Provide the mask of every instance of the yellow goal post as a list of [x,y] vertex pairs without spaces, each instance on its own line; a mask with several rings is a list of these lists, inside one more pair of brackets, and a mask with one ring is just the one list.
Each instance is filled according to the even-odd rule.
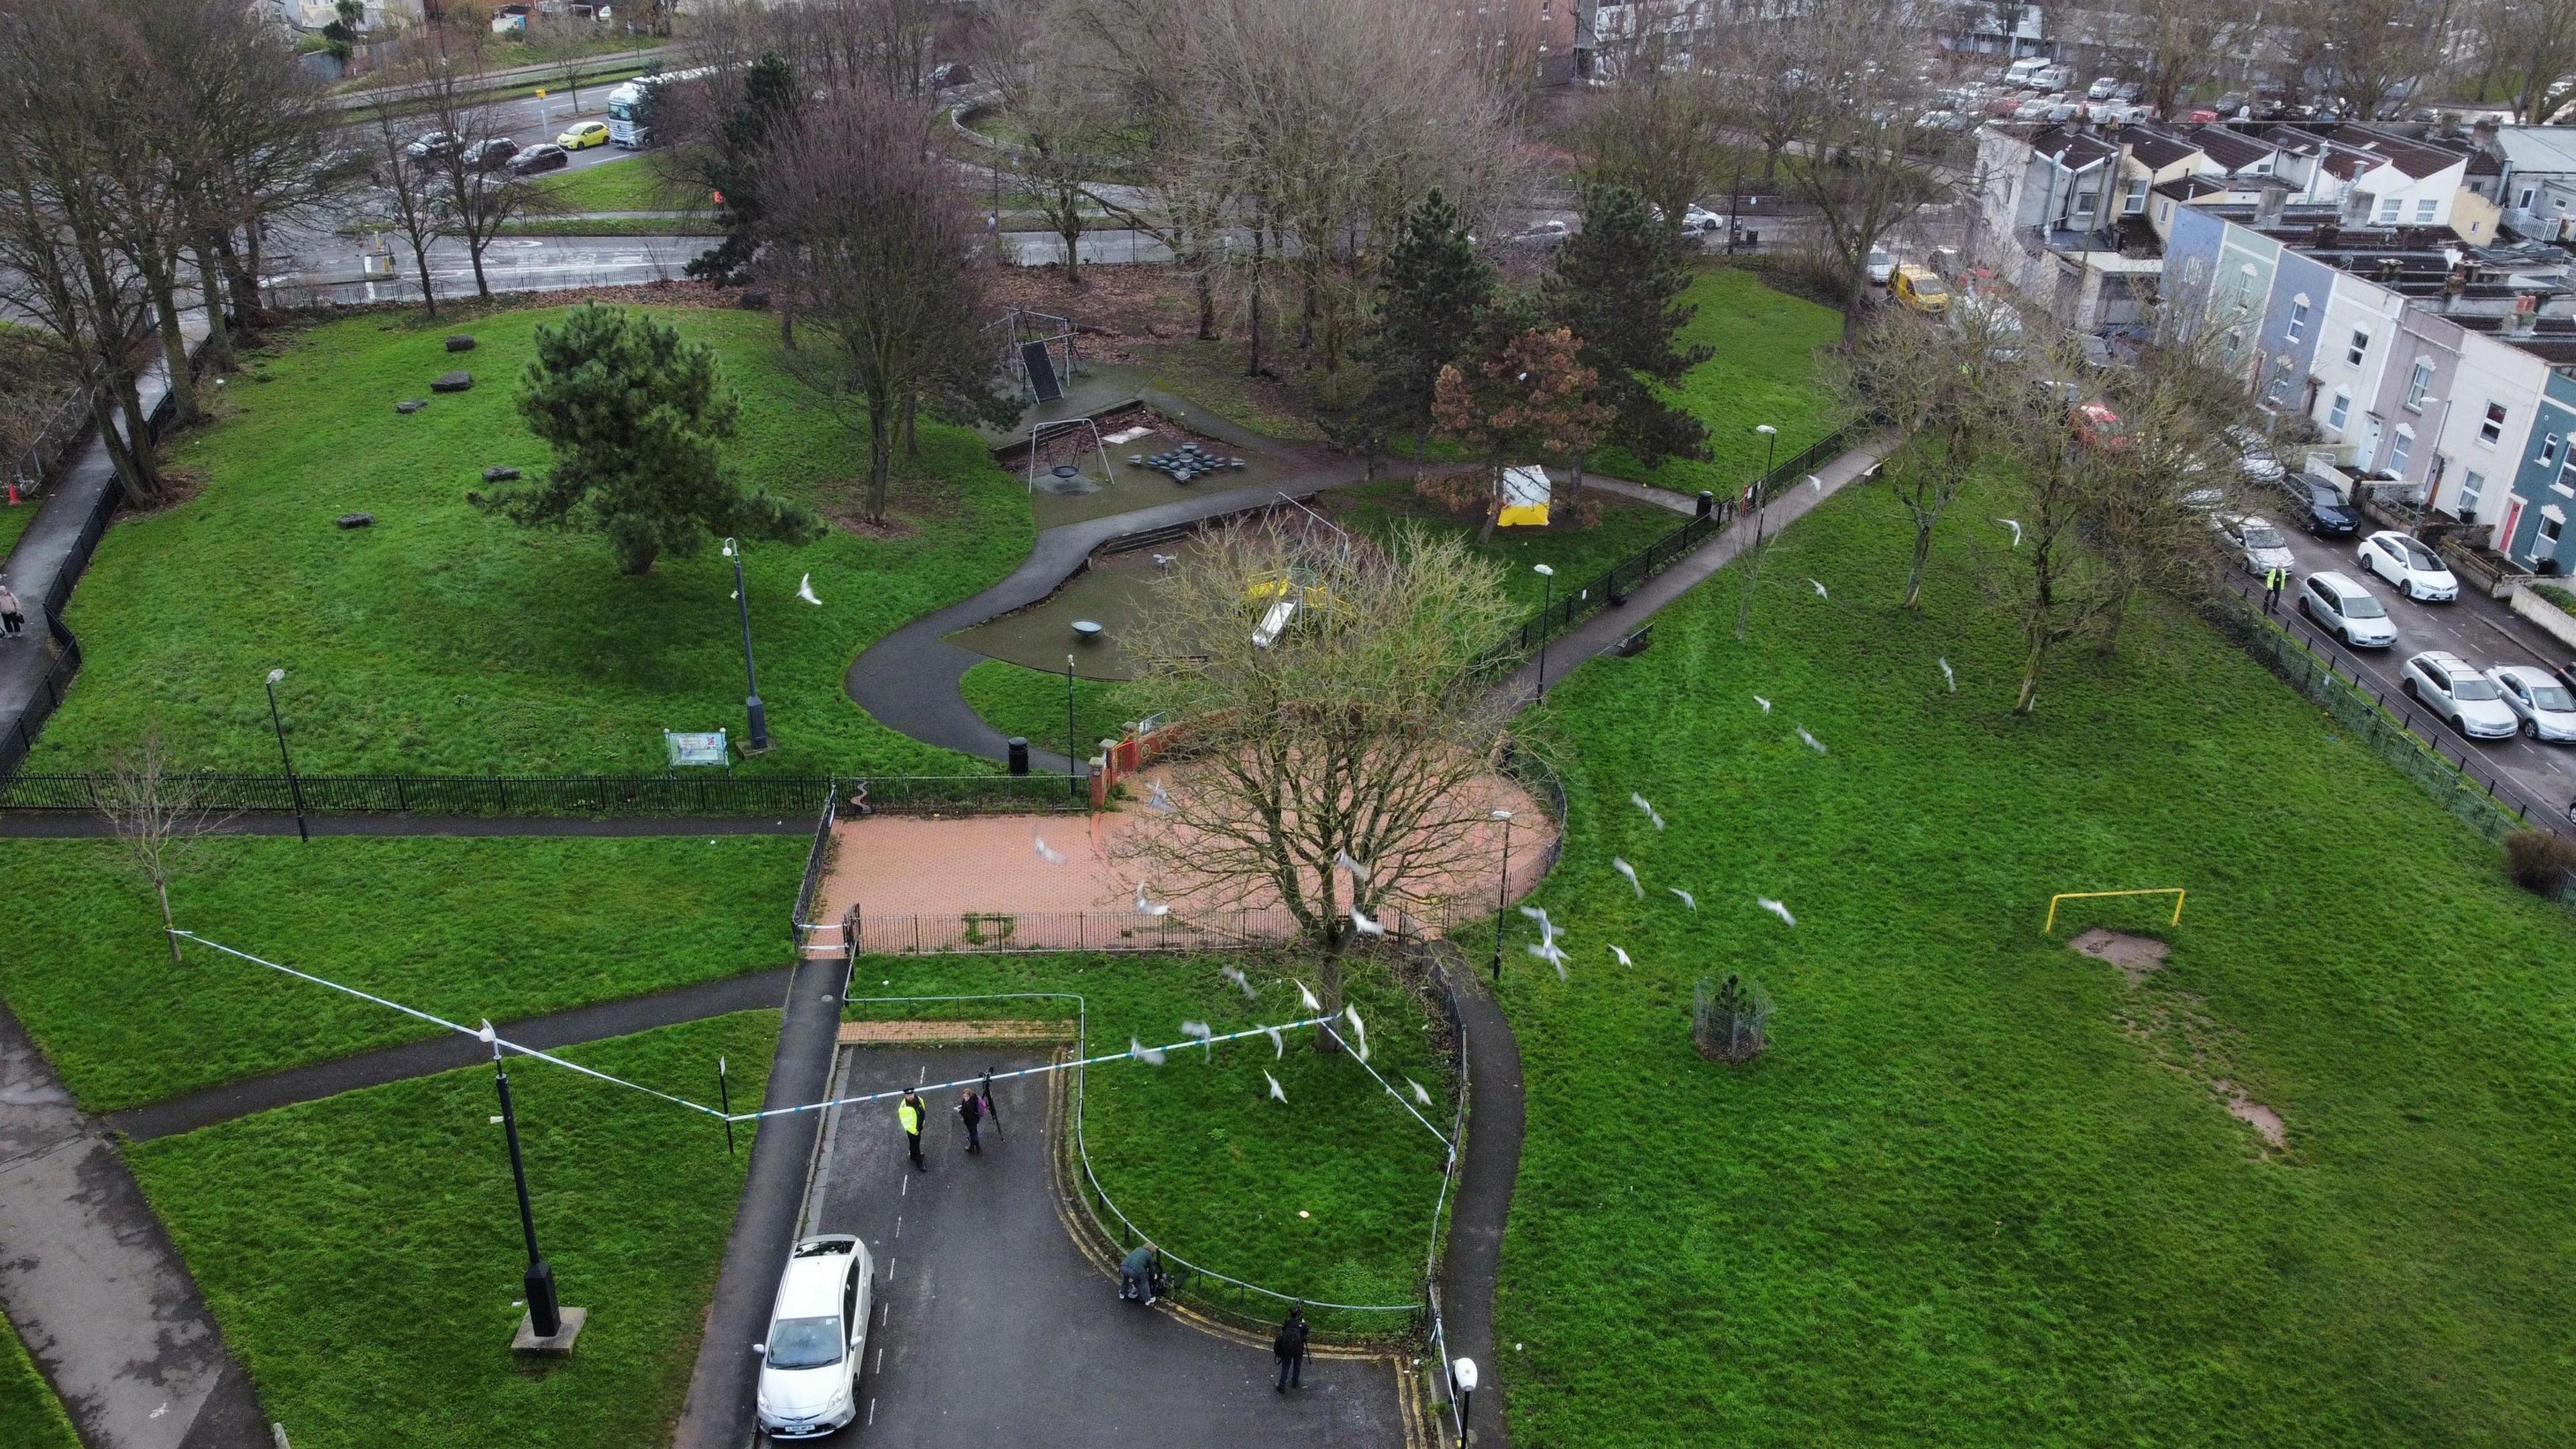
[[2170,924],[2178,927],[2186,894],[2184,888],[2153,888],[2147,889],[2058,893],[2050,898],[2046,922],[2043,927],[2043,934],[2053,933],[2054,919],[2059,905],[2063,900],[2172,894],[2175,898]]

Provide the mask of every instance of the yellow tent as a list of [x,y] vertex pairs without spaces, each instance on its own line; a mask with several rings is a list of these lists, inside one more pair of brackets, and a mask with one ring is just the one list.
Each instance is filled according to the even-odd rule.
[[1500,486],[1501,505],[1497,520],[1498,526],[1545,526],[1549,523],[1550,481],[1543,467],[1526,465],[1505,469]]

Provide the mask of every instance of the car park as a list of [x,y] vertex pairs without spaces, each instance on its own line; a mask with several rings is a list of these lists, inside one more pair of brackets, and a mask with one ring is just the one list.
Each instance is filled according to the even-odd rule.
[[2486,739],[2510,738],[2521,730],[2521,720],[2503,700],[2497,684],[2456,655],[2443,651],[2429,651],[2408,657],[2401,670],[2401,689],[2466,737]]
[[611,131],[604,121],[588,121],[575,124],[557,136],[555,143],[569,151],[608,145]]
[[1950,298],[1946,285],[1930,269],[1914,264],[1900,264],[1891,272],[1890,287],[1891,300],[1912,310],[1927,314],[1939,314],[1947,308]]
[[452,132],[434,131],[423,135],[404,147],[404,155],[415,163],[443,160],[458,153],[465,145],[463,138]]
[[2250,574],[2263,575],[2274,569],[2290,570],[2296,568],[2296,560],[2282,532],[2260,516],[2222,517],[2217,521],[2220,530],[2238,554],[2241,564]]
[[2520,720],[2524,737],[2550,743],[2576,743],[2576,694],[2549,671],[2530,665],[2492,666],[2485,674],[2497,687],[2505,704]]
[[814,1236],[796,1243],[781,1277],[766,1337],[753,1350],[762,1359],[756,1390],[756,1413],[759,1428],[775,1439],[815,1437],[839,1431],[857,1417],[856,1387],[863,1366],[867,1331],[873,1309],[873,1261],[864,1243],[853,1235]]
[[2252,428],[2239,426],[2228,430],[2227,437],[2238,453],[2240,471],[2251,481],[2268,484],[2280,481],[2287,471],[2273,454],[2267,441]]
[[2358,517],[2332,484],[2311,474],[2291,472],[2281,480],[2281,486],[2289,500],[2291,516],[2313,535],[2328,538],[2350,537],[2357,531]]
[[2363,586],[2340,572],[2328,571],[2309,575],[2302,581],[2298,594],[2299,608],[2311,621],[2335,635],[2351,648],[2385,648],[2394,644],[2398,635],[2382,603]]
[[2418,602],[2448,602],[2458,598],[2458,581],[2439,557],[2421,542],[2398,530],[2382,530],[2366,537],[2357,548],[2357,557],[2365,571],[2377,575],[2396,587],[2401,595]]
[[561,146],[551,143],[542,143],[526,148],[509,159],[508,168],[514,175],[526,175],[564,167],[570,164],[570,154]]
[[468,168],[479,171],[488,171],[502,168],[517,155],[520,149],[515,141],[507,137],[490,137],[465,147],[460,158]]

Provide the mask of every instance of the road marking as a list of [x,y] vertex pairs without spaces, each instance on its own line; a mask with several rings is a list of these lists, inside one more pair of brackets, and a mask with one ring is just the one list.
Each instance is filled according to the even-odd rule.
[[876,1398],[872,1396],[869,1407],[868,1418],[867,1422],[869,1426],[873,1426],[873,1419],[876,1406]]
[[902,1223],[901,1215],[899,1213],[894,1232],[894,1239],[899,1241]]
[[882,1362],[884,1350],[881,1344],[877,1351],[875,1367],[875,1371],[880,1374],[882,1373]]

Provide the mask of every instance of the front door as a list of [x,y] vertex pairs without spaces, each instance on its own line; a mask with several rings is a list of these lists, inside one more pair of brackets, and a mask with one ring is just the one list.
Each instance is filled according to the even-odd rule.
[[2363,445],[2355,461],[2358,471],[2366,473],[2376,470],[2383,436],[2382,421],[2375,415],[2367,417]]
[[2524,507],[2524,500],[2517,495],[2511,499],[2497,535],[2498,551],[2511,555],[2514,547],[2514,536],[2519,517]]

